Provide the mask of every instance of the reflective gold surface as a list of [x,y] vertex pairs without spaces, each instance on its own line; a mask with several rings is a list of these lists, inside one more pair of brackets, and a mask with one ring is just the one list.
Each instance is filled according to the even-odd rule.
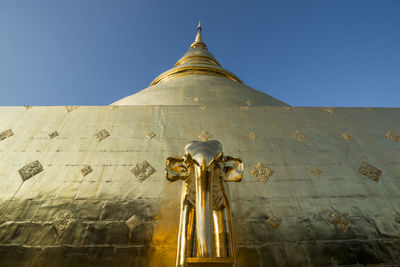
[[[11,129],[14,134],[0,141],[0,265],[45,267],[64,266],[175,266],[180,221],[182,182],[170,182],[165,179],[165,159],[169,156],[184,158],[183,147],[205,130],[222,143],[224,155],[235,155],[244,161],[246,178],[240,183],[224,183],[224,191],[229,198],[236,263],[238,267],[257,266],[400,266],[400,225],[398,217],[400,204],[400,169],[399,144],[384,136],[388,129],[398,133],[400,112],[399,108],[337,108],[332,115],[321,108],[254,106],[244,109],[237,106],[209,106],[204,111],[197,106],[121,106],[116,109],[83,106],[68,113],[61,107],[0,107],[0,132]],[[141,183],[131,171],[139,163],[147,161],[156,171]],[[44,169],[24,182],[18,170],[37,159]],[[274,171],[265,184],[249,172],[260,162]],[[358,171],[363,161],[382,171],[377,182]],[[334,210],[347,219],[338,227],[330,222]],[[303,143],[291,137],[295,130],[301,130],[308,138]],[[105,128],[110,135],[99,142],[94,134]],[[127,223],[134,215],[140,222],[135,229]],[[83,177],[80,170],[89,164],[93,171]],[[313,167],[324,171],[318,178],[311,171]],[[189,225],[194,225],[195,215],[192,211],[188,217]],[[254,141],[248,137],[249,132],[257,133],[257,137]],[[149,140],[145,135],[153,131],[157,136]],[[352,138],[346,141],[341,135],[347,132]],[[47,134],[58,131],[58,136],[52,138]],[[187,228],[188,237],[195,230]],[[194,199],[186,198],[193,207]],[[195,190],[194,184],[186,190]],[[222,199],[219,194],[214,199]]]
[[172,69],[166,71],[158,76],[151,82],[149,87],[135,94],[128,96],[113,103],[114,105],[194,105],[209,106],[213,105],[218,106],[229,106],[227,105],[242,106],[248,105],[255,106],[287,106],[287,104],[281,101],[247,86],[233,73],[223,68],[209,51],[199,44],[203,44],[200,30],[196,37],[195,45],[191,47],[175,65]]
[[243,83],[237,76],[230,72],[222,68],[220,64],[214,58],[210,52],[208,52],[207,47],[202,39],[201,27],[199,22],[198,30],[195,41],[190,47],[189,51],[177,62],[173,68],[163,73],[156,78],[154,80],[149,86],[153,86],[164,82],[172,79],[179,78],[184,76],[193,75],[205,75],[216,76],[226,78],[238,82]]
[[[232,80],[209,74],[205,75],[187,75],[152,86],[141,92],[117,102],[122,107],[1,107],[0,112],[0,260],[1,266],[152,266],[239,266],[400,266],[400,158],[398,142],[400,109],[376,108],[313,108],[291,107],[280,101]],[[225,157],[215,145],[208,151],[203,143],[188,150],[188,156],[177,157],[188,140],[197,138],[206,140],[212,137],[223,142],[226,153],[240,156],[246,163],[248,177],[240,185],[233,183],[223,186],[222,181],[242,181],[243,163],[237,158]],[[186,53],[178,67],[198,66],[219,68],[211,54],[199,45],[202,36],[196,39],[197,44]],[[167,155],[167,178],[171,181],[184,180],[183,184],[166,182],[163,171]],[[202,228],[197,231],[198,217],[202,217]],[[198,253],[208,254],[212,257],[198,257]],[[196,191],[201,197],[196,202]]]
[[[183,75],[176,79],[172,79],[149,87],[144,90],[115,102],[114,105],[152,105],[156,106],[173,105],[192,105],[200,107],[205,106],[209,107],[214,106],[242,106],[242,110],[248,110],[257,106],[287,106],[287,104],[241,83],[221,77],[213,75]],[[249,99],[253,104],[249,107],[246,102]],[[200,129],[198,134],[205,129]],[[254,131],[254,129],[250,129],[250,132]]]
[[235,266],[235,262],[233,258],[227,258],[217,257],[215,258],[187,258],[186,266],[188,267],[192,266],[205,267],[231,267]]
[[222,145],[215,140],[201,142],[195,141],[188,143],[185,147],[185,154],[184,158],[167,158],[166,167],[166,176],[169,181],[174,181],[181,179],[185,181],[182,188],[181,209],[176,261],[176,266],[186,266],[186,258],[208,259],[223,257],[231,259],[234,263],[234,250],[232,234],[232,227],[229,202],[222,183],[224,177],[226,181],[231,181],[240,182],[244,171],[243,164],[240,159],[231,157],[224,157],[222,151]]
[[190,47],[193,48],[200,48],[206,50],[207,50],[207,46],[205,44],[202,39],[201,28],[202,30],[200,21],[199,20],[197,29],[198,29],[195,41],[192,43]]
[[174,67],[178,66],[179,65],[191,62],[195,62],[210,63],[215,64],[219,66],[221,66],[216,60],[208,56],[204,55],[191,55],[189,56],[185,56],[178,60]]
[[242,83],[241,82],[241,80],[234,75],[222,69],[213,68],[211,67],[193,66],[190,66],[186,67],[180,67],[169,71],[160,76],[149,85],[152,86],[168,80],[168,79],[180,77],[188,75],[199,74],[217,76],[227,78],[234,81]]

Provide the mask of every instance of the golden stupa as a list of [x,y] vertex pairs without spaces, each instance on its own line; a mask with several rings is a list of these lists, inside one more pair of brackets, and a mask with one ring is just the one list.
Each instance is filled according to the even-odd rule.
[[[203,40],[199,24],[195,42],[173,68],[158,76],[146,89],[106,106],[21,106],[0,108],[0,261],[2,266],[271,266],[398,266],[400,262],[400,108],[356,108],[294,107],[245,85],[237,76],[223,68],[209,51]],[[205,194],[196,183],[204,179],[217,179],[218,183],[205,185]]]

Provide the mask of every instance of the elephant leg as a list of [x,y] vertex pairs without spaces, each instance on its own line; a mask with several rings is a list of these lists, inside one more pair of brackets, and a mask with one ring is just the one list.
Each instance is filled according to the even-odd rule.
[[195,241],[195,210],[193,206],[190,206],[190,209],[188,215],[188,219],[186,235],[186,240],[187,244],[186,251],[186,255],[189,257],[195,257],[196,253],[195,248],[196,250]]
[[182,198],[180,218],[179,227],[178,242],[177,247],[176,266],[178,267],[185,266],[185,260],[187,255],[191,255],[190,254],[191,249],[192,251],[193,243],[194,216],[195,214],[193,206],[185,200],[186,198],[185,189],[182,193]]
[[227,231],[228,247],[227,246],[228,256],[231,257],[235,258],[233,239],[232,225],[231,212],[229,203],[227,203],[227,204],[223,211],[226,219],[225,222],[225,227]]
[[216,257],[228,257],[232,256],[231,251],[230,229],[229,228],[228,216],[226,208],[224,208],[220,210],[213,210],[213,217],[214,233],[215,249],[215,253]]

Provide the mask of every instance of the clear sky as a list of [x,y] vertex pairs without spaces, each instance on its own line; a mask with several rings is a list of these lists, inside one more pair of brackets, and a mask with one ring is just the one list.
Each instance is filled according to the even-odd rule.
[[201,18],[203,29],[203,38],[209,49],[224,68],[233,72],[249,86],[269,94],[294,106],[335,106],[400,107],[400,0],[292,0],[237,1],[207,0],[196,1],[70,0],[59,1],[49,0],[26,1],[18,0],[1,0],[0,5],[0,105],[107,105],[119,99],[143,89],[158,75],[173,66],[189,47],[195,37],[197,21]]

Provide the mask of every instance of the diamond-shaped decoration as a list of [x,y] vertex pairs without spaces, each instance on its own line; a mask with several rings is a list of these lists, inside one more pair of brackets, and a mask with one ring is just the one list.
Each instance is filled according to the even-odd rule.
[[80,107],[78,106],[66,106],[64,107],[66,112],[68,113]]
[[346,232],[350,223],[350,220],[345,217],[341,214],[335,210],[333,210],[328,220],[328,221],[338,229],[343,232]]
[[13,132],[12,129],[7,129],[9,130],[6,130],[0,133],[0,141],[1,141],[11,136],[13,136]]
[[153,132],[151,132],[147,134],[146,137],[146,138],[150,140],[156,136],[157,135]]
[[207,109],[207,106],[206,105],[202,105],[201,104],[200,109],[203,110]]
[[252,102],[249,100],[247,100],[246,103],[249,107],[250,106],[252,105]]
[[91,168],[92,167],[88,165],[86,166],[79,171],[81,172],[83,176],[85,176],[92,172],[94,170]]
[[61,214],[57,215],[53,221],[53,225],[56,229],[59,235],[60,235],[66,230],[72,226],[72,225],[75,221],[72,215],[68,213],[63,213],[65,214]]
[[326,108],[322,108],[322,109],[331,114],[333,114],[336,108],[332,107],[328,107]]
[[28,110],[32,108],[32,106],[28,106],[26,105],[24,106],[26,110]]
[[362,162],[360,167],[359,169],[359,173],[368,177],[376,182],[378,182],[381,174],[382,174],[382,171],[379,169],[365,162]]
[[203,130],[198,136],[199,139],[203,141],[205,141],[209,140],[214,136],[205,130]]
[[139,181],[139,182],[143,182],[145,180],[150,176],[156,171],[150,163],[145,160],[141,162],[136,164],[136,165],[131,171],[136,177]]
[[109,106],[111,110],[115,109],[119,107],[118,105],[111,105]]
[[298,130],[297,130],[293,133],[292,137],[297,140],[301,142],[304,142],[307,138],[307,136],[305,134]]
[[128,227],[130,230],[131,231],[132,231],[138,226],[141,224],[141,221],[136,215],[132,215],[130,218],[125,221],[125,223]]
[[98,132],[93,135],[98,139],[99,142],[110,136],[110,134],[107,130],[103,129]]
[[267,224],[271,227],[275,229],[279,227],[281,223],[280,219],[272,215],[272,216],[269,217],[266,221]]
[[56,131],[54,131],[48,134],[51,139],[56,137],[60,134]]
[[257,135],[253,132],[252,131],[249,135],[249,137],[251,140],[255,140],[257,137]]
[[197,96],[192,99],[197,103],[199,102],[200,98]]
[[313,167],[311,171],[311,174],[312,172],[315,176],[320,177],[322,174],[323,173],[322,170],[321,170],[317,168]]
[[249,108],[249,106],[240,106],[240,110],[246,110],[246,112]]
[[387,130],[385,134],[385,137],[394,141],[398,143],[400,138],[400,135],[389,130]]
[[349,134],[345,132],[343,133],[342,134],[342,138],[348,141],[351,140],[352,136]]
[[290,110],[292,108],[290,107],[284,107],[285,110]]
[[37,174],[43,171],[43,167],[42,166],[38,160],[35,161],[30,163],[26,165],[20,169],[18,171],[23,181],[25,181]]
[[260,162],[258,162],[250,171],[251,174],[261,181],[261,182],[266,183],[271,176],[273,175],[274,171],[262,163]]

